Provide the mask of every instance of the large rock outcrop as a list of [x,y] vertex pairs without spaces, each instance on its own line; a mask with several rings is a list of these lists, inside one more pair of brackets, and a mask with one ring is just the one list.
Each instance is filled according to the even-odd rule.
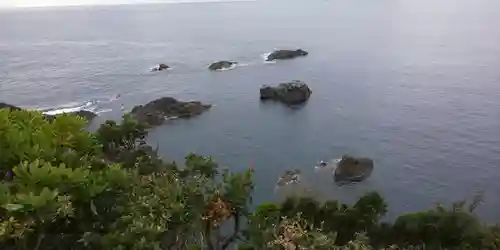
[[211,106],[197,101],[183,102],[170,97],[163,97],[150,102],[145,105],[142,105],[134,107],[131,112],[134,117],[139,121],[143,122],[152,126],[161,125],[165,120],[179,118],[187,118],[199,115],[208,110]]
[[236,66],[237,62],[231,61],[217,61],[219,62],[215,62],[209,65],[209,69],[212,70],[217,71],[230,69]]
[[290,81],[292,82],[282,83],[277,86],[278,87],[264,86],[260,88],[260,96],[261,100],[277,100],[289,105],[300,104],[308,100],[312,92],[308,86],[308,85],[301,81]]
[[298,50],[278,50],[274,51],[270,54],[269,55],[266,60],[269,61],[278,60],[291,59],[308,55],[308,52],[305,51],[301,49],[296,49]]
[[359,158],[347,155],[344,155],[338,164],[334,172],[334,180],[337,182],[358,182],[364,180],[370,176],[374,168],[374,163],[372,159],[366,158]]
[[[79,110],[81,111],[69,112],[66,114],[70,114],[82,117],[86,119],[87,121],[91,121],[98,115],[90,111],[84,110]],[[0,102],[0,109],[7,108],[9,108],[13,110],[21,110],[22,108],[5,103]],[[50,115],[44,114],[45,118],[48,120],[53,120],[58,115]]]

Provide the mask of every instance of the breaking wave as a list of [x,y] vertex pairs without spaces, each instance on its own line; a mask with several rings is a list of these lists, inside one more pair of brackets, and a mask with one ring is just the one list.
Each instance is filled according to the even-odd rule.
[[54,108],[45,109],[39,110],[43,113],[47,115],[55,115],[65,113],[77,112],[83,110],[91,111],[94,112],[97,107],[97,102],[95,101],[87,101],[87,102],[80,104],[74,105],[74,103],[65,104]]
[[104,107],[118,100],[122,97],[118,94],[107,98],[90,100],[83,102],[73,102],[60,105],[55,107],[48,108],[44,108],[36,109],[47,115],[56,115],[64,113],[69,113],[76,112],[84,110],[93,112],[97,114],[110,112],[114,109],[106,108]]
[[261,55],[262,60],[263,58],[264,63],[267,63],[272,64],[277,62],[273,60],[274,61],[267,61],[268,56],[272,53],[270,52],[262,54]]
[[342,159],[340,158],[336,159],[333,159],[329,161],[327,161],[325,166],[321,166],[318,164],[315,166],[314,167],[315,172],[321,171],[323,170],[327,170],[331,171],[335,170],[335,169]]

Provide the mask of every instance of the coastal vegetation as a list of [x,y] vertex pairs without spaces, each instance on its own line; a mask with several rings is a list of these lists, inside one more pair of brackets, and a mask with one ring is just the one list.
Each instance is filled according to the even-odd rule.
[[146,144],[148,126],[125,114],[121,122],[107,121],[95,132],[88,132],[86,118],[67,114],[48,119],[38,112],[5,108],[0,110],[0,173],[2,177],[0,184],[0,250],[80,249],[155,249],[204,249],[213,250],[236,249],[284,249],[288,250],[309,249],[319,250],[328,249],[478,249],[492,250],[500,249],[500,228],[481,223],[473,212],[481,201],[480,195],[469,202],[463,201],[415,213],[403,214],[393,222],[382,221],[389,206],[380,194],[374,192],[366,194],[353,204],[344,204],[335,200],[320,202],[309,197],[290,197],[281,203],[252,204],[254,168],[237,173],[220,168],[211,157],[189,154],[182,164],[162,160],[155,149]]

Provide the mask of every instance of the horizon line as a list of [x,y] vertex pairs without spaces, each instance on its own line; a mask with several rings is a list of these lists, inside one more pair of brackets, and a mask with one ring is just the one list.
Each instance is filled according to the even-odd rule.
[[28,5],[0,6],[0,10],[17,10],[36,9],[59,8],[87,7],[94,7],[111,6],[134,5],[138,5],[161,4],[183,4],[206,3],[212,3],[235,2],[248,2],[259,1],[257,0],[190,0],[184,1],[168,0],[164,1],[160,0],[149,0],[151,1],[139,2],[135,2],[113,3],[107,3],[73,4],[51,5]]

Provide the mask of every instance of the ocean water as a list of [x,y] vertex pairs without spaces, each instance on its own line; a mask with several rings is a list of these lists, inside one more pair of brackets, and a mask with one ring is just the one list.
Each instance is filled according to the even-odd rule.
[[[388,219],[399,213],[431,208],[437,201],[445,204],[468,197],[483,190],[485,203],[476,210],[485,221],[500,222],[500,56],[500,2],[496,0],[382,0],[378,1],[344,0],[263,0],[252,1],[26,9],[0,10],[0,101],[28,108],[44,110],[86,108],[101,113],[96,123],[122,116],[121,105],[128,109],[163,96],[171,96],[183,100],[197,100],[215,105],[210,111],[194,119],[171,121],[149,133],[151,144],[158,145],[163,156],[179,160],[189,152],[211,155],[223,166],[236,171],[246,169],[253,161],[256,171],[255,202],[278,200],[285,190],[274,190],[278,175],[289,169],[300,169],[304,176],[302,190],[320,198],[335,198],[350,203],[367,191],[376,190],[386,196],[390,210]],[[313,167],[317,161],[337,158],[346,153],[375,159],[375,169],[370,179],[355,185],[335,186],[328,172],[315,172]],[[314,94],[306,105],[292,109],[276,103],[260,103],[259,87],[264,84],[273,85],[288,80],[302,80],[309,84]],[[306,58],[265,64],[262,55],[276,48],[303,48],[311,53]],[[222,72],[209,72],[206,67],[215,60],[235,60],[241,64],[234,69]],[[157,63],[168,63],[173,69],[167,72],[148,72]]]

